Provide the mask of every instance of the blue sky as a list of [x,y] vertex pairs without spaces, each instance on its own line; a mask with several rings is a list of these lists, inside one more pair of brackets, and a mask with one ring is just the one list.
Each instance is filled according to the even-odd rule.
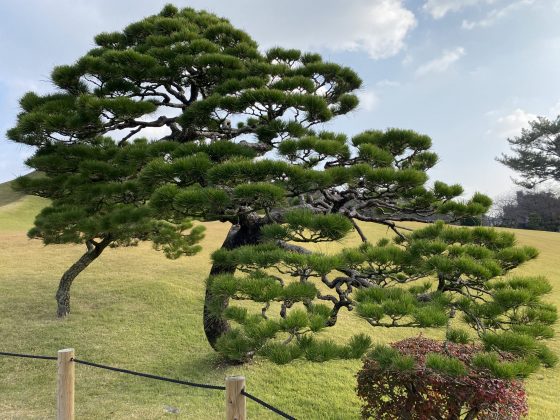
[[[516,135],[537,115],[552,117],[560,113],[560,0],[301,0],[265,1],[259,0],[176,0],[175,5],[207,9],[227,18],[251,34],[264,49],[277,45],[322,53],[324,58],[353,67],[365,82],[359,94],[363,102],[358,110],[329,124],[327,128],[352,134],[368,129],[383,129],[389,127],[411,128],[431,136],[441,161],[430,174],[432,179],[461,183],[469,194],[478,190],[497,198],[515,188],[510,178],[514,174],[493,159],[509,149],[505,138]],[[122,29],[126,24],[159,11],[168,0],[23,0],[0,2],[0,51],[3,58],[0,64],[0,183],[30,171],[23,162],[33,149],[6,141],[3,133],[14,124],[18,109],[18,98],[27,91],[47,92],[53,89],[48,78],[53,66],[73,62],[93,46],[93,36],[100,32]]]

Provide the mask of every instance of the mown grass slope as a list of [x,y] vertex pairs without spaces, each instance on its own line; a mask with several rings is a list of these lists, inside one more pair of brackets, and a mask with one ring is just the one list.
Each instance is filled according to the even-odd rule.
[[[201,320],[204,284],[209,268],[209,254],[221,244],[229,226],[218,223],[209,223],[203,251],[197,256],[170,261],[146,244],[127,249],[109,249],[78,278],[72,289],[72,315],[65,321],[56,320],[54,295],[60,274],[83,252],[82,247],[67,245],[45,247],[38,241],[26,239],[25,231],[32,225],[33,215],[45,204],[41,199],[27,197],[0,207],[0,351],[23,352],[54,355],[59,348],[74,347],[79,358],[171,377],[222,385],[225,375],[240,374],[247,377],[247,390],[301,419],[359,419],[359,402],[355,395],[355,374],[362,364],[358,361],[333,361],[322,363],[299,361],[282,367],[259,359],[244,366],[223,366],[204,339]],[[211,419],[224,418],[224,396],[222,392],[183,387],[77,365],[76,418],[92,419],[113,418],[145,419],[174,417],[193,419]],[[0,418],[53,418],[55,411],[56,363],[47,361],[0,357]],[[517,273],[546,275],[555,287],[548,299],[560,306],[560,234],[534,231],[517,231],[520,243],[536,246],[542,252],[539,258],[518,269]],[[560,409],[560,368],[537,371],[527,383],[530,400],[530,419],[554,419]],[[443,336],[440,330],[374,329],[346,312],[338,324],[325,335],[343,340],[358,332],[369,333],[376,342],[390,342],[412,335]],[[274,419],[279,417],[249,401],[248,411],[252,419]],[[366,227],[372,234],[385,235],[387,230],[377,227]],[[178,407],[179,414],[167,414],[165,406]],[[555,337],[551,346],[560,354],[560,341]],[[319,248],[328,252],[341,245],[323,245]]]
[[23,193],[17,192],[13,190],[12,186],[12,182],[5,182],[0,184],[0,207],[12,203],[24,197]]

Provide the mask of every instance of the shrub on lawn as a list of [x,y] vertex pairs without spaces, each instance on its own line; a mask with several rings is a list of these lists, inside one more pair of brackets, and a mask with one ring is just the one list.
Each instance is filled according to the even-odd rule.
[[476,363],[481,357],[491,359],[495,366],[508,366],[514,363],[525,363],[512,361],[514,356],[482,353],[483,348],[470,344],[458,344],[438,341],[421,337],[402,340],[387,346],[376,346],[365,359],[363,367],[358,373],[357,393],[362,402],[362,417],[379,419],[518,419],[528,414],[528,409],[525,390],[521,381],[498,376],[489,368],[489,364]]

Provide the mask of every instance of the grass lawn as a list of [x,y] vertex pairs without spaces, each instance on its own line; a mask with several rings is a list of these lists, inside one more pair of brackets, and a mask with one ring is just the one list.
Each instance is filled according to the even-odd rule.
[[[33,197],[24,197],[0,206],[0,351],[55,355],[58,348],[75,347],[77,358],[182,379],[222,385],[226,374],[246,375],[248,391],[300,419],[359,419],[359,402],[355,395],[355,375],[361,365],[360,361],[332,361],[324,363],[300,361],[281,367],[260,359],[244,366],[224,367],[205,341],[201,319],[205,279],[209,269],[209,255],[224,239],[228,226],[218,223],[208,224],[203,253],[171,262],[147,244],[127,249],[109,249],[76,280],[72,290],[72,314],[64,322],[56,319],[54,294],[61,274],[83,251],[82,246],[61,245],[44,247],[39,241],[27,239],[25,233],[44,201]],[[124,418],[131,419],[161,418],[216,419],[225,416],[223,392],[167,384],[79,365],[76,369],[76,417],[86,419]],[[0,419],[53,418],[55,412],[56,362],[10,358],[0,356]],[[560,233],[517,231],[519,242],[537,247],[542,252],[539,258],[517,269],[515,273],[546,275],[553,284],[555,290],[547,298],[560,307]],[[557,419],[560,411],[560,366],[553,369],[541,369],[527,381],[531,419]],[[338,325],[323,335],[343,339],[359,332],[370,334],[375,342],[389,342],[420,333],[417,329],[373,329],[366,322],[344,313]],[[251,419],[273,419],[280,418],[249,400],[248,413]],[[421,330],[425,336],[442,337],[441,330]],[[560,341],[558,337],[550,341],[552,348],[560,355]],[[386,230],[378,227],[366,227],[373,233],[384,235]],[[179,408],[179,414],[166,413],[165,405]],[[322,245],[317,248],[327,251],[341,245]]]

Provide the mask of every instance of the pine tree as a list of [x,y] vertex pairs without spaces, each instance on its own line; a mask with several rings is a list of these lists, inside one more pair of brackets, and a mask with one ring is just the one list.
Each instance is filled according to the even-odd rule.
[[513,155],[507,155],[503,154],[497,160],[517,172],[522,178],[514,181],[519,185],[524,187],[531,188],[546,181],[560,181],[560,115],[553,120],[549,120],[543,117],[539,117],[534,121],[530,122],[530,129],[522,129],[522,135],[507,139],[513,151]]
[[[429,137],[410,130],[367,131],[349,139],[343,134],[319,130],[321,124],[354,109],[358,103],[355,93],[362,82],[350,68],[323,61],[319,55],[276,47],[262,54],[252,39],[225,20],[208,13],[166,6],[161,13],[128,26],[124,31],[96,36],[97,47],[72,65],[55,68],[52,77],[60,92],[42,97],[28,93],[21,101],[23,110],[9,136],[12,140],[37,146],[39,151],[27,163],[46,174],[46,178],[21,182],[25,191],[53,198],[53,204],[38,217],[35,231],[47,242],[94,241],[93,247],[102,245],[104,233],[118,243],[153,239],[173,257],[190,252],[200,234],[199,230],[182,237],[185,220],[218,221],[232,224],[221,248],[213,254],[211,271],[207,280],[203,318],[208,343],[230,360],[244,361],[258,354],[282,364],[299,357],[320,361],[335,357],[359,358],[371,345],[369,336],[359,335],[346,344],[316,338],[316,333],[337,323],[339,310],[351,310],[375,327],[448,327],[450,339],[466,336],[450,328],[450,319],[459,314],[491,351],[505,349],[550,365],[555,357],[538,341],[551,335],[556,309],[540,301],[550,287],[543,278],[494,279],[537,255],[535,249],[516,246],[513,235],[485,228],[457,228],[438,223],[410,232],[400,224],[444,214],[452,221],[484,214],[492,204],[489,198],[478,193],[468,200],[460,200],[462,187],[441,182],[429,184],[426,172],[438,162]],[[301,244],[338,241],[356,231],[363,244],[328,255],[310,251]],[[385,225],[396,237],[373,242],[361,226],[368,223]]]
[[34,156],[27,161],[28,165],[40,171],[36,177],[21,177],[16,180],[16,188],[27,193],[49,198],[52,202],[36,216],[35,225],[27,234],[32,238],[40,238],[46,244],[77,243],[86,245],[86,252],[64,272],[61,278],[56,295],[58,317],[64,317],[70,313],[70,288],[76,277],[108,247],[133,246],[144,240],[152,240],[155,248],[161,249],[169,258],[176,258],[182,255],[191,255],[201,250],[197,243],[202,239],[204,227],[200,226],[193,227],[193,223],[187,218],[171,223],[159,218],[154,210],[147,205],[149,194],[138,178],[140,168],[163,152],[148,146],[146,141],[140,140],[125,147],[116,145],[110,138],[99,137],[85,143],[79,142],[67,143],[55,142],[42,145]]

